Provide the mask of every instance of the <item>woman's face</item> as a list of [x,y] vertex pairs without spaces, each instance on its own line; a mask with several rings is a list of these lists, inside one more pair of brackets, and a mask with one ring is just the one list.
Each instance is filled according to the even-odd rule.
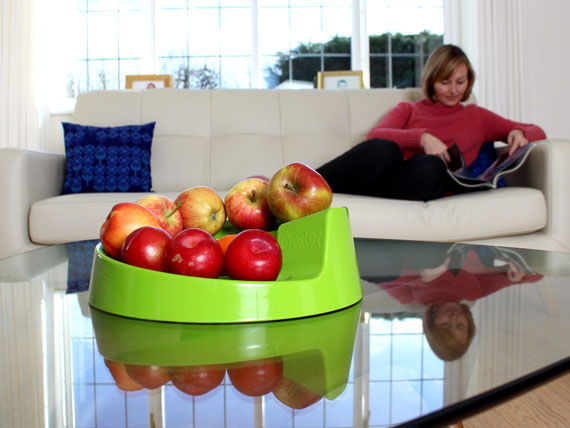
[[468,320],[459,303],[451,302],[447,302],[438,306],[436,310],[434,322],[437,326],[447,329],[458,342],[465,344],[468,342]]
[[434,96],[436,101],[446,106],[451,107],[457,105],[463,98],[469,84],[468,77],[468,70],[465,64],[461,63],[456,67],[452,73],[447,79],[434,83]]

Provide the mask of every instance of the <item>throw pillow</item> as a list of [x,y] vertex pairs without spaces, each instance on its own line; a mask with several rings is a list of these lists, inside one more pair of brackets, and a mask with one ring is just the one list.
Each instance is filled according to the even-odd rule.
[[134,125],[115,127],[106,127],[86,126],[63,122],[66,162],[65,179],[62,194],[102,192],[147,192],[151,190],[150,160],[153,133],[156,122],[140,125]]

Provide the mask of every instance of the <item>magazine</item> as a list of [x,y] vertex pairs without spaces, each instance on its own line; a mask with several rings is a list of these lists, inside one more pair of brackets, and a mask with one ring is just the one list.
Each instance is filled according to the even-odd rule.
[[487,255],[493,259],[493,266],[498,267],[506,264],[511,263],[520,271],[530,275],[535,274],[534,270],[530,268],[522,253],[513,248],[499,247],[480,245],[466,244],[456,243],[451,246],[448,252],[453,262],[450,266],[453,264],[455,266],[462,266],[468,252],[472,250],[479,253],[483,252],[487,252]]
[[472,174],[466,164],[462,154],[455,143],[447,149],[451,159],[448,165],[448,172],[453,179],[462,186],[471,187],[485,187],[496,188],[499,180],[502,176],[515,171],[524,163],[532,149],[540,143],[533,142],[521,147],[517,148],[514,153],[510,156],[507,150],[499,154],[496,160],[482,173],[476,176]]

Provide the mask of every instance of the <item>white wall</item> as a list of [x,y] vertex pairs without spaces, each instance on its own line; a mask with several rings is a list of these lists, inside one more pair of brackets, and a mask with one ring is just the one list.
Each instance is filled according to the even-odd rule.
[[568,107],[570,100],[570,55],[569,51],[570,39],[570,2],[566,0],[521,0],[526,2],[527,14],[526,13],[527,27],[526,37],[529,87],[527,112],[529,121],[542,126],[549,138],[570,138],[570,121]]

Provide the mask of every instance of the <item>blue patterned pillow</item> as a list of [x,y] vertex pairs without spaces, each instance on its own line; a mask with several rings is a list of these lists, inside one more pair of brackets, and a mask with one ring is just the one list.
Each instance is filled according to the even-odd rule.
[[85,126],[63,122],[66,159],[65,179],[62,194],[102,192],[147,192],[151,190],[150,160],[153,134],[156,121],[146,124],[115,127],[105,127]]

